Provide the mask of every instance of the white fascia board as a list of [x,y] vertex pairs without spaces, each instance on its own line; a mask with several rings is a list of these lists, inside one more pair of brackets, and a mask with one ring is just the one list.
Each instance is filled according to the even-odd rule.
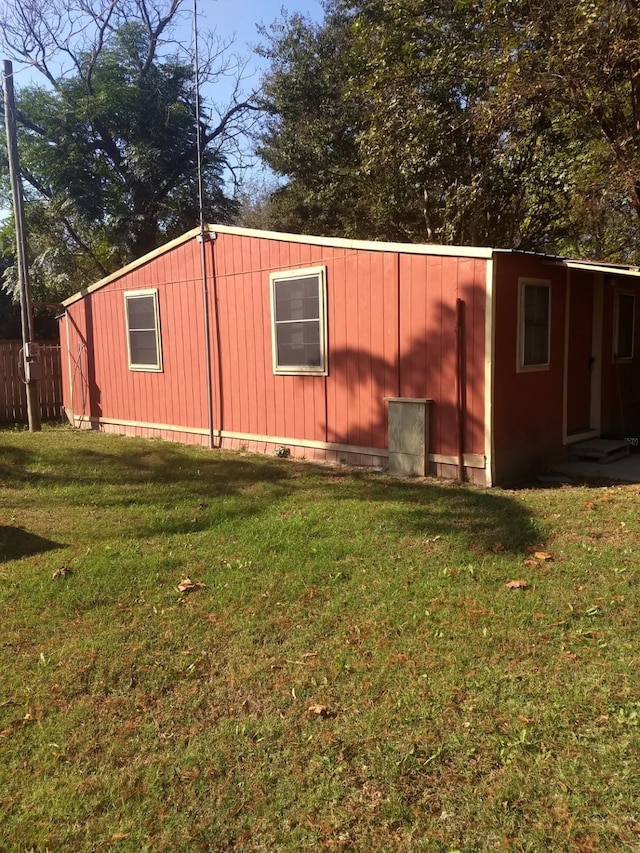
[[148,253],[134,261],[67,298],[61,304],[65,308],[95,291],[122,277],[132,271],[184,243],[200,235],[200,228],[197,227],[187,232],[179,237]]
[[[205,230],[210,238],[215,238],[216,233],[267,239],[275,241],[297,243],[334,248],[424,255],[487,259],[492,258],[495,250],[491,248],[477,247],[369,241],[296,234],[243,228],[223,225],[206,225]],[[200,228],[196,227],[177,238],[152,251],[64,300],[62,304],[65,308],[154,259],[184,243],[200,236]]]
[[548,263],[563,266],[568,269],[572,269],[588,271],[608,275],[617,275],[635,277],[640,277],[640,268],[636,267],[615,265],[616,264],[605,264],[593,262],[566,260],[555,260]]
[[370,241],[332,237],[327,237],[241,228],[221,225],[220,226],[208,225],[209,232],[246,236],[285,242],[301,243],[313,245],[356,250],[399,252],[409,254],[436,255],[475,258],[491,258],[495,250],[491,248],[481,247],[455,246],[432,244],[418,244],[394,242]]

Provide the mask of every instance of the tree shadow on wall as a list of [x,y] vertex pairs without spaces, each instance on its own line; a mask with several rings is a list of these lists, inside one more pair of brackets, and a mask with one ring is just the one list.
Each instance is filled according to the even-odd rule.
[[456,305],[437,301],[424,314],[422,326],[414,319],[404,321],[413,328],[400,331],[395,346],[387,342],[390,352],[380,356],[381,342],[373,339],[370,346],[348,345],[331,349],[329,367],[332,390],[328,392],[327,416],[324,425],[327,441],[347,445],[388,449],[388,412],[384,397],[402,397],[434,400],[429,409],[429,452],[458,456],[460,430],[463,436],[461,449],[465,453],[484,454],[484,375],[485,371],[484,316],[481,329],[474,325],[472,307],[479,299],[477,287],[471,283],[458,289],[466,311],[461,353],[461,371],[463,412],[461,425],[457,405],[457,376],[458,354]]
[[19,527],[7,525],[0,525],[0,563],[32,556],[36,554],[43,553],[63,547],[61,544],[37,535]]

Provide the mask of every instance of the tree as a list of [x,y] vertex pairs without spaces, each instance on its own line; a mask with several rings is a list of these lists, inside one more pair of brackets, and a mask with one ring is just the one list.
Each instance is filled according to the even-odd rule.
[[265,54],[272,62],[264,83],[265,105],[268,115],[259,151],[273,170],[290,179],[275,197],[274,216],[282,218],[283,209],[299,228],[312,220],[324,233],[339,228],[355,236],[460,243],[486,242],[531,248],[542,234],[563,227],[549,200],[561,201],[557,173],[542,166],[553,137],[545,111],[520,117],[527,127],[517,127],[511,114],[499,121],[486,110],[493,86],[484,68],[491,41],[486,29],[456,1],[430,3],[427,15],[422,0],[406,0],[402,4],[375,0],[335,0],[327,4],[324,23],[316,26],[295,16],[272,29]]
[[267,41],[259,52],[272,64],[263,82],[260,104],[265,114],[258,151],[273,172],[289,179],[286,185],[275,190],[271,197],[270,214],[272,226],[291,231],[311,231],[322,234],[339,233],[345,236],[370,236],[366,181],[360,167],[357,143],[359,115],[347,93],[350,65],[349,40],[351,36],[349,16],[331,4],[322,25],[310,22],[300,15],[294,15],[261,32]]
[[[194,71],[188,51],[173,39],[185,0],[27,0],[22,4],[6,4],[0,16],[0,42],[13,58],[31,63],[45,83],[24,88],[18,94],[21,164],[28,202],[26,216],[36,234],[43,273],[69,291],[108,273],[198,223],[197,144],[200,133],[206,218],[227,222],[233,217],[237,205],[225,192],[225,171],[236,167],[237,140],[255,106],[239,98],[237,86],[227,107],[196,120]],[[202,65],[203,79],[211,83],[231,70],[222,46],[209,41]]]
[[268,114],[261,138],[261,156],[286,182],[274,197],[271,210],[275,225],[285,221],[294,230],[340,231],[363,237],[498,246],[626,260],[635,254],[640,223],[633,218],[639,119],[640,73],[634,64],[637,55],[637,3],[630,0],[576,0],[563,4],[548,0],[327,0],[324,20],[319,26],[294,16],[272,28],[264,53],[272,61],[264,82],[264,104]]
[[556,3],[551,0],[492,0],[483,4],[482,13],[486,24],[495,33],[503,60],[496,84],[503,96],[528,104],[549,101],[587,153],[586,177],[579,189],[576,213],[591,225],[592,240],[582,238],[582,244],[598,246],[610,258],[625,261],[637,261],[640,257],[639,227],[640,223],[640,3],[636,0],[573,0],[567,3]]

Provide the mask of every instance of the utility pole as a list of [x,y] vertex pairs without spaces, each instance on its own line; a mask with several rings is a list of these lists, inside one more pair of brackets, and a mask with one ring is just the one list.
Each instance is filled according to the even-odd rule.
[[20,293],[24,375],[26,385],[28,423],[30,432],[41,431],[41,422],[38,381],[40,368],[35,339],[27,255],[23,197],[18,155],[12,63],[4,59],[2,77],[4,96],[4,107],[11,190],[15,224],[18,271]]

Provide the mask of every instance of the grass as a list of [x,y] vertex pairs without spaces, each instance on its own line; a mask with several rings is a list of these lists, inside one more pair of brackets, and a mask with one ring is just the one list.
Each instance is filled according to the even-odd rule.
[[[640,847],[640,678],[638,670],[640,486],[622,486],[490,491],[434,481],[404,482],[368,473],[51,428],[38,435],[6,430],[0,438],[0,851],[434,851],[637,851]],[[186,577],[206,585],[181,594],[176,587]],[[527,580],[527,589],[509,589],[507,581]],[[552,560],[531,557],[530,549],[549,552]]]

